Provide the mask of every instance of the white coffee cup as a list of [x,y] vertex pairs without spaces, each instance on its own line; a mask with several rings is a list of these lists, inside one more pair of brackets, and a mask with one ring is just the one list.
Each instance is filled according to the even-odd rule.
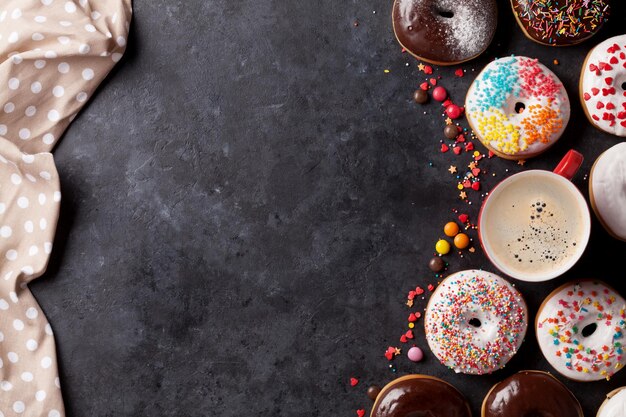
[[588,243],[590,235],[591,221],[589,208],[584,197],[571,180],[582,164],[583,156],[579,153],[571,149],[553,172],[542,170],[529,170],[511,176],[499,183],[484,201],[479,216],[478,225],[480,242],[487,257],[500,271],[509,276],[520,280],[534,282],[544,281],[558,277],[573,267],[583,254]]

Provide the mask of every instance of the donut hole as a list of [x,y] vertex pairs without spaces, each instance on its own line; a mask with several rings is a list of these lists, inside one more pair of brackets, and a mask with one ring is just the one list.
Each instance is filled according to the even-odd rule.
[[437,14],[441,17],[446,18],[453,18],[454,16],[454,12],[446,10],[442,10],[441,9],[437,10]]
[[587,325],[582,329],[581,333],[583,337],[588,337],[590,336],[595,332],[597,328],[597,324],[596,323],[592,323]]
[[524,111],[526,107],[524,103],[520,102],[516,102],[514,108],[515,112],[519,114],[520,114]]
[[626,92],[626,81],[624,82],[622,82],[621,86],[622,90],[625,90]]
[[468,323],[472,326],[478,328],[482,325],[481,321],[477,318],[471,318]]

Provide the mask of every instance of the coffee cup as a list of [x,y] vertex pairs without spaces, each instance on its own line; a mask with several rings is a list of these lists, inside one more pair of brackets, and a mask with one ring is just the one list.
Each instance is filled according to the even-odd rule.
[[591,224],[590,212],[584,197],[571,180],[582,164],[583,155],[571,149],[561,161],[553,172],[542,170],[529,170],[512,175],[498,184],[484,201],[480,211],[478,223],[479,237],[484,252],[493,265],[506,275],[523,281],[538,282],[556,278],[572,268],[582,255],[589,241]]

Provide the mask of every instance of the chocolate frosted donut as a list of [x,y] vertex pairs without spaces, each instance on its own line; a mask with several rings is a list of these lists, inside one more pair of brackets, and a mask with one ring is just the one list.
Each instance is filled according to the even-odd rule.
[[482,417],[542,416],[551,417],[584,417],[580,404],[571,392],[559,381],[548,373],[539,371],[522,371],[497,384],[489,391],[482,404]]
[[565,46],[577,44],[589,38],[599,31],[608,16],[610,0],[553,0],[549,2],[537,0],[511,0],[511,4],[518,23],[528,38],[541,44],[555,46]]
[[471,412],[468,403],[461,393],[451,385],[439,379],[424,375],[409,375],[397,379],[386,385],[377,397],[371,412],[371,417],[415,417],[419,416],[436,417],[471,417]]
[[395,0],[393,8],[393,26],[396,37],[401,45],[411,54],[422,60],[439,65],[452,65],[467,61],[479,55],[487,49],[494,35],[497,22],[497,8],[495,0]]

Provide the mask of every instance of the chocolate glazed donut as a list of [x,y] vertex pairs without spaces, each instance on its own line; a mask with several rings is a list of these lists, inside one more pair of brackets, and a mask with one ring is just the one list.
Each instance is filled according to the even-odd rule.
[[403,48],[416,57],[424,61],[439,65],[453,65],[473,59],[487,49],[495,33],[497,21],[497,6],[495,0],[395,0],[392,14],[393,26],[396,37]]
[[559,381],[549,373],[540,371],[522,371],[497,384],[489,391],[482,404],[482,417],[584,417],[580,404],[571,392]]
[[386,385],[378,395],[371,412],[371,417],[471,417],[471,412],[468,404],[462,394],[451,385],[437,378],[424,375],[408,375],[397,379]]
[[610,0],[552,0],[548,7],[545,2],[533,0],[510,0],[517,21],[527,38],[544,45],[557,46],[565,46],[574,45],[589,38],[599,31],[607,20],[610,12]]

